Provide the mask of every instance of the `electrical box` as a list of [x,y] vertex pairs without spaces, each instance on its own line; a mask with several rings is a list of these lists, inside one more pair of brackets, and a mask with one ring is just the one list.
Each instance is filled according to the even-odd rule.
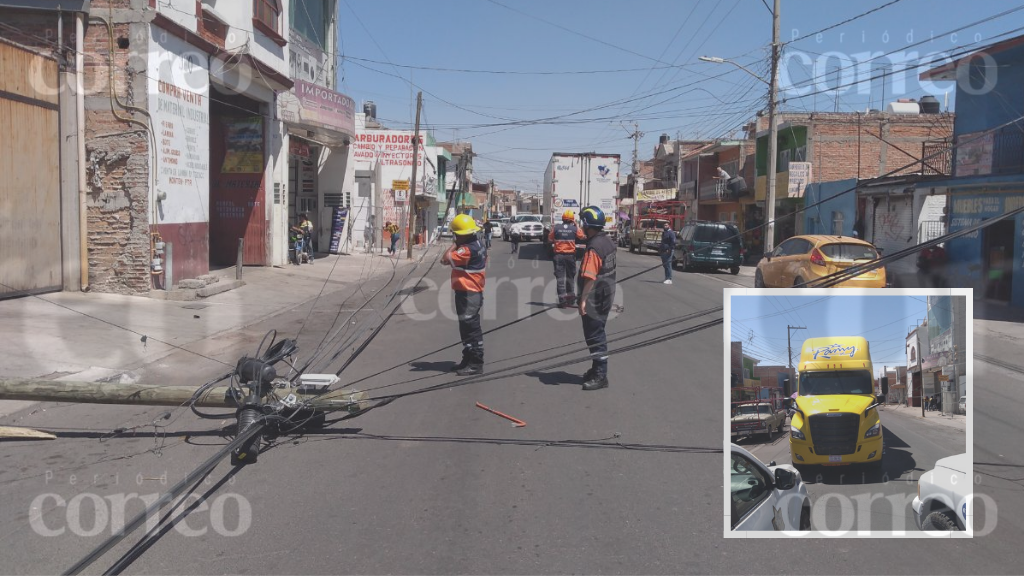
[[299,377],[299,383],[298,392],[306,394],[317,394],[326,391],[340,380],[335,374],[304,374]]

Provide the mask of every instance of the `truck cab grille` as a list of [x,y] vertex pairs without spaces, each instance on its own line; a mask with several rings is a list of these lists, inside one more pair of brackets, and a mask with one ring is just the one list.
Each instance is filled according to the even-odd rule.
[[846,455],[855,453],[857,444],[860,422],[860,415],[855,413],[825,413],[809,416],[811,439],[814,445],[814,452],[819,455]]

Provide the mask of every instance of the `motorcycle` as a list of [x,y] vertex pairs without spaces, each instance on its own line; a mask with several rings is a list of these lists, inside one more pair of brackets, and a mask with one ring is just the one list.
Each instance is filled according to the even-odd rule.
[[295,265],[300,265],[304,262],[312,264],[314,259],[311,242],[311,240],[308,234],[302,234],[292,231],[291,238],[291,245],[290,252],[291,260]]

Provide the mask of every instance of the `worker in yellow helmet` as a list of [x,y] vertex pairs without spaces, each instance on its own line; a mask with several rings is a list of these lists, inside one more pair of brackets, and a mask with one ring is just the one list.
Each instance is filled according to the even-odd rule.
[[451,369],[461,376],[483,374],[483,337],[480,314],[482,308],[487,252],[478,235],[480,228],[471,216],[462,213],[453,219],[450,228],[454,237],[454,245],[445,251],[441,259],[442,264],[452,267],[451,282],[455,297],[455,304],[463,350],[462,361]]
[[565,308],[574,306],[576,297],[574,287],[576,275],[576,243],[585,241],[586,237],[583,232],[575,223],[575,215],[572,210],[566,210],[562,215],[562,222],[551,227],[548,240],[553,246],[553,259],[559,307]]

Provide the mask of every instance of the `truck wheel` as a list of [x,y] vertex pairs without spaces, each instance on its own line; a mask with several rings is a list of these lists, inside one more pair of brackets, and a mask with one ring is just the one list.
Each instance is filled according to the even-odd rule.
[[732,266],[730,269],[730,273],[733,275],[737,275],[740,271],[740,267],[738,266]]
[[959,531],[959,528],[953,520],[945,513],[938,511],[929,514],[922,523],[922,528],[925,530],[948,531]]
[[755,275],[754,288],[765,288],[762,272],[760,270],[756,270]]
[[636,253],[636,247],[630,241],[629,246],[629,252],[632,253]]

